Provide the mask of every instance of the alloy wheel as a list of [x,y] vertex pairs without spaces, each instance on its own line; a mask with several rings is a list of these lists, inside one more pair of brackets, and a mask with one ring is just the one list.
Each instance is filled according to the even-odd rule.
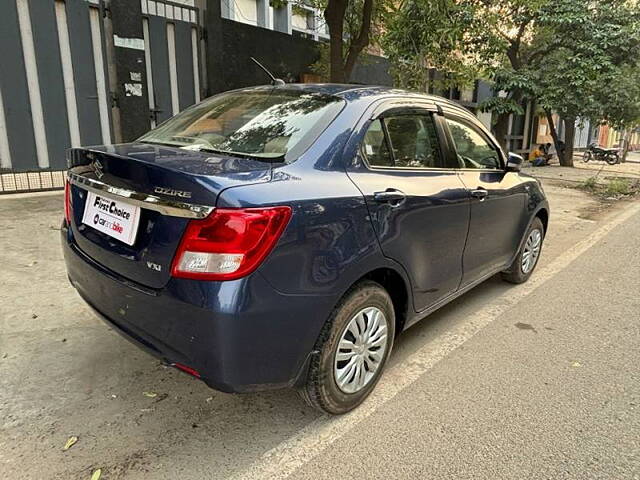
[[542,234],[540,230],[534,228],[530,233],[526,241],[522,255],[521,268],[523,273],[526,274],[532,270],[536,263],[540,252],[542,240]]
[[356,393],[362,389],[371,382],[382,365],[388,345],[388,320],[382,311],[375,307],[367,307],[356,314],[350,321],[343,332],[335,354],[334,367],[334,378],[338,387],[342,392],[350,394]]

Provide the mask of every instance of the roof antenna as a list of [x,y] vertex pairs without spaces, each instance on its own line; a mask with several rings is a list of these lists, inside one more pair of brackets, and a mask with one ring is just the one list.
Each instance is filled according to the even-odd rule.
[[272,73],[257,60],[253,57],[249,58],[258,65],[271,79],[271,84],[274,86],[281,86],[285,85],[285,83],[282,79],[276,78],[272,75]]

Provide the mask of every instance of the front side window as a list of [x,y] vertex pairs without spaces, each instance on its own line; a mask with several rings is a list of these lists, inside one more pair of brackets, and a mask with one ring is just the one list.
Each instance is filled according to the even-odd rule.
[[404,115],[391,116],[376,120],[371,124],[365,136],[363,144],[365,153],[370,166],[406,168],[446,168],[439,147],[436,129],[432,117],[426,114]]
[[192,150],[246,155],[265,158],[285,157],[289,159],[297,158],[318,136],[338,114],[345,104],[344,100],[328,95],[269,89],[262,91],[248,91],[232,92],[213,97],[177,115],[140,138],[140,142],[164,144]]
[[465,168],[492,169],[501,169],[500,157],[495,147],[487,141],[483,135],[476,129],[464,123],[447,117],[447,123],[456,148],[458,158]]

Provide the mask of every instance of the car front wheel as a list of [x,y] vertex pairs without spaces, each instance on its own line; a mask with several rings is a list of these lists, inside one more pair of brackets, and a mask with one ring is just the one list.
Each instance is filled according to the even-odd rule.
[[395,331],[395,316],[392,301],[385,289],[377,283],[370,281],[364,281],[352,288],[335,309],[323,328],[316,346],[318,353],[312,359],[306,384],[301,388],[300,393],[304,400],[313,407],[329,414],[343,414],[357,407],[372,391],[380,377],[392,348]]

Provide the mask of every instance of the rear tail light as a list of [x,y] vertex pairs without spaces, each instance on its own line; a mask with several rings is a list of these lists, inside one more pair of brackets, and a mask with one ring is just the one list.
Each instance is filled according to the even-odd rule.
[[175,256],[172,268],[172,276],[177,277],[206,280],[231,280],[245,276],[255,270],[273,248],[291,217],[291,208],[287,206],[239,209],[216,209],[204,220],[193,220],[189,222]]
[[65,219],[68,226],[71,222],[71,186],[68,180],[66,180],[64,190],[64,199]]

